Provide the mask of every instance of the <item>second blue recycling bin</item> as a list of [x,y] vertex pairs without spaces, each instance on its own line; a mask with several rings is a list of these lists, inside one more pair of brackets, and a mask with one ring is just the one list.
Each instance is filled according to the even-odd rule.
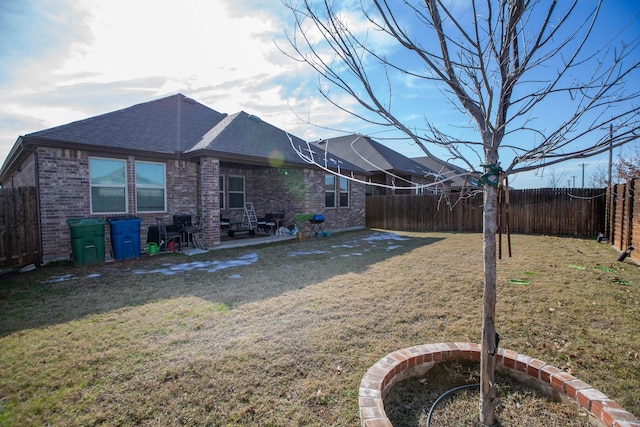
[[139,258],[141,253],[140,242],[140,228],[141,218],[133,217],[117,217],[108,219],[110,226],[111,236],[111,240],[114,258],[117,260],[122,260],[132,258]]

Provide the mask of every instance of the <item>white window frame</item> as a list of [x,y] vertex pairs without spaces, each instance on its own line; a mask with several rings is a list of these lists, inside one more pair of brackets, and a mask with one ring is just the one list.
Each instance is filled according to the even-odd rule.
[[[167,202],[167,188],[166,169],[166,165],[165,163],[145,161],[135,161],[136,171],[136,212],[152,213],[157,212],[166,212]],[[139,187],[137,180],[137,164],[147,164],[160,166],[162,167],[163,181],[163,186],[151,186]],[[140,210],[138,202],[138,192],[140,188],[151,189],[161,189],[163,192],[163,204],[162,209],[158,210]]]
[[[127,164],[127,160],[125,159],[101,157],[90,156],[89,159],[89,164],[90,206],[91,214],[122,214],[128,212],[128,197]],[[124,183],[121,185],[97,185],[92,182],[91,171],[91,164],[93,160],[118,162],[123,164],[124,178]],[[100,211],[98,212],[94,211],[93,194],[93,188],[103,188],[124,189],[124,211]]]
[[225,175],[221,174],[220,176],[219,174],[219,187],[220,185],[219,192],[219,209],[224,210],[226,205],[225,200],[225,194],[226,186]]
[[[325,208],[333,209],[337,207],[336,198],[336,186],[337,180],[335,174],[325,174],[323,186],[325,191]],[[330,177],[333,179],[333,184],[331,188],[328,188],[327,178]],[[328,200],[332,200],[333,203],[330,207],[327,203]],[[331,194],[331,196],[328,195]]]
[[[244,205],[246,201],[246,186],[245,177],[241,175],[229,175],[228,178],[229,181],[227,187],[228,188],[227,193],[229,197],[229,209],[244,209]],[[231,179],[242,179],[242,191],[231,190]],[[232,206],[231,195],[233,194],[242,194],[242,206]]]
[[[336,191],[337,199],[336,204],[338,208],[346,208],[350,207],[350,181],[348,178],[339,176],[336,182],[336,187],[337,185]],[[346,193],[346,205],[342,205],[342,195]],[[342,183],[346,183],[346,190],[342,190]]]
[[[350,181],[348,178],[332,174],[325,174],[324,180],[325,196],[325,207],[331,209],[350,208]],[[331,177],[333,180],[333,184],[331,189],[328,188],[327,177]],[[346,194],[346,204],[342,204],[342,195]],[[329,206],[326,202],[330,199],[333,201],[333,205]],[[346,184],[346,190],[342,188],[343,184]]]

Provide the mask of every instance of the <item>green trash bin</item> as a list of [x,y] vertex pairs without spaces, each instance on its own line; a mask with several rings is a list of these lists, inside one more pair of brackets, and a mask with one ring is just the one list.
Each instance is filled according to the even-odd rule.
[[74,264],[81,266],[104,262],[105,258],[104,229],[106,221],[102,219],[84,218],[71,218],[66,220],[70,229],[72,252],[72,257]]

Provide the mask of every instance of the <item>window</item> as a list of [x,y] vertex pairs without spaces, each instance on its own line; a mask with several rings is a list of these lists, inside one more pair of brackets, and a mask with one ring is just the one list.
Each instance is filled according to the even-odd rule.
[[335,199],[335,187],[336,177],[331,174],[325,174],[325,206],[328,208],[336,208]]
[[374,188],[372,185],[368,184],[366,184],[365,187],[365,194],[366,196],[370,196],[374,195]]
[[221,209],[225,209],[225,179],[224,175],[220,175],[219,178],[219,208]]
[[92,213],[127,213],[127,208],[126,163],[126,161],[121,159],[89,158],[91,210]]
[[325,205],[327,208],[344,207],[349,207],[349,200],[350,196],[349,185],[349,180],[344,177],[337,177],[332,174],[325,174]]
[[136,161],[135,165],[136,169],[136,208],[137,212],[162,212],[166,210],[166,192],[165,165],[161,163],[156,163]]
[[243,176],[228,176],[228,185],[229,207],[231,209],[244,208],[245,196],[245,184]]
[[344,177],[339,177],[339,207],[349,207],[349,180]]

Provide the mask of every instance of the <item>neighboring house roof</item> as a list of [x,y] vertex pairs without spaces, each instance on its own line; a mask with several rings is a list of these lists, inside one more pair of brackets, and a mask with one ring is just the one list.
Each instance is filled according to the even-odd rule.
[[[434,157],[422,156],[424,157],[416,157],[412,159],[436,171],[440,175],[449,181],[452,187],[461,187],[465,185],[471,186],[477,186],[478,184],[474,174],[460,167]],[[466,177],[472,177],[469,179]],[[465,180],[467,180],[466,185]]]
[[408,174],[418,176],[430,176],[434,177],[435,171],[434,170],[391,149],[366,136],[360,135],[348,135],[335,138],[321,140],[313,142],[313,145],[318,148],[316,155],[322,157],[325,150],[333,155],[338,156],[370,172],[384,171]]
[[[209,152],[224,161],[243,162],[264,165],[280,166],[284,164],[307,165],[295,152],[286,133],[254,116],[241,112],[230,116],[220,113],[181,94],[167,97],[78,121],[32,133],[19,137],[0,170],[0,182],[6,179],[27,152],[29,146],[46,145],[97,151],[120,152],[139,152],[165,156],[169,155],[196,156]],[[343,160],[343,168],[356,172],[367,172]],[[299,138],[291,136],[296,144],[307,144]]]

